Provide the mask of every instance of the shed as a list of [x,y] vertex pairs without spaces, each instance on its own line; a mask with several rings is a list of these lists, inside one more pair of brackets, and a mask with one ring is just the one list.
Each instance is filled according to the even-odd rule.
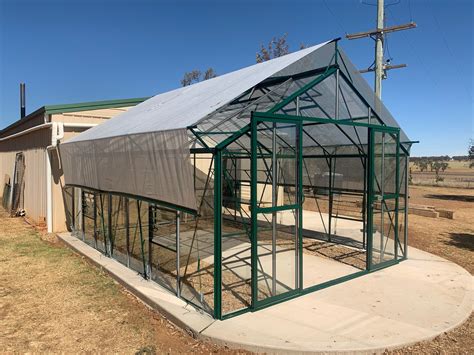
[[3,207],[13,214],[23,215],[33,224],[46,227],[49,232],[55,232],[66,231],[69,227],[70,216],[65,215],[67,210],[64,205],[65,197],[68,191],[64,190],[62,171],[55,148],[62,139],[66,140],[119,114],[126,111],[131,107],[145,100],[145,98],[114,100],[43,106],[25,117],[17,121],[0,131],[0,173],[3,183],[0,189]]

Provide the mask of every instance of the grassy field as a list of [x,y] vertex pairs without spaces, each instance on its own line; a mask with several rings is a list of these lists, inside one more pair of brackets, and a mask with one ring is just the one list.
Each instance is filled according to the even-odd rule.
[[[57,242],[55,238],[41,235],[19,218],[11,219],[0,210],[0,353],[50,352],[165,353],[240,353],[206,343],[197,341],[142,304],[104,273]],[[455,262],[474,273],[474,189],[460,189],[436,187],[413,186],[410,190],[410,203],[423,204],[455,210],[454,220],[439,218],[435,219],[409,215],[409,244]],[[472,316],[464,325],[431,341],[389,352],[393,354],[470,354],[474,348],[474,322]]]

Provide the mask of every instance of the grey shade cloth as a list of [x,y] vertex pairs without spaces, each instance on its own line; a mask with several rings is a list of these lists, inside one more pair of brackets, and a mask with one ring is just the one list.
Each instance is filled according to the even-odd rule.
[[188,138],[186,128],[168,131],[126,135],[104,139],[77,142],[73,144],[63,144],[59,146],[66,185],[82,186],[104,191],[124,193],[164,202],[194,210],[196,210],[196,201],[193,180],[193,174],[188,145]]
[[[126,193],[196,210],[196,203],[187,129],[218,113],[220,109],[248,91],[273,79],[323,68],[334,62],[335,41],[329,41],[265,62],[254,65],[192,85],[157,95],[113,118],[74,137],[60,146],[60,150],[66,184],[88,187],[104,191]],[[341,114],[343,118],[367,115],[368,108],[362,100],[366,102],[386,125],[398,127],[397,123],[382,103],[376,99],[367,82],[363,79],[344,53],[340,50],[340,68],[348,79],[347,83],[341,82]],[[307,114],[317,117],[334,116],[333,108],[335,93],[335,78],[328,78],[312,90],[313,99],[319,104],[317,108],[306,110]],[[343,144],[348,139],[336,129],[327,128],[322,139],[330,145]],[[234,129],[248,123],[253,105],[246,107],[248,115],[240,114],[228,129]],[[234,111],[230,110],[216,116],[211,126],[218,120],[226,121]],[[406,142],[409,138],[401,131],[401,141]],[[361,97],[355,95],[348,85],[352,85]]]
[[92,128],[74,137],[61,145],[60,150],[66,184],[87,187],[110,192],[119,192],[153,199],[196,210],[196,199],[193,180],[193,172],[190,159],[189,143],[186,128],[193,125],[206,116],[279,71],[324,46],[327,42],[269,61],[251,66],[192,85],[157,95],[100,125]]
[[110,137],[127,134],[144,133],[190,127],[195,124],[204,117],[218,109],[261,82],[304,57],[316,51],[329,42],[327,42],[302,50],[265,62],[254,65],[204,81],[157,95],[147,100],[106,122],[70,139],[67,143]]

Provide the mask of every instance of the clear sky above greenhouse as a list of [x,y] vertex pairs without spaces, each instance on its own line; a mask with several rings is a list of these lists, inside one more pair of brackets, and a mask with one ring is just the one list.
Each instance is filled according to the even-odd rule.
[[[273,37],[287,33],[291,50],[297,50],[301,42],[310,45],[350,33],[374,28],[375,16],[375,0],[313,1],[130,1],[44,1],[0,0],[0,128],[18,119],[18,82],[27,82],[27,114],[43,105],[121,98],[150,96],[179,87],[184,72],[197,68],[203,70],[212,67],[220,74],[253,64],[258,46]],[[421,142],[413,148],[413,155],[466,154],[468,139],[474,136],[472,85],[473,81],[473,3],[469,0],[390,0],[385,2],[390,5],[386,11],[388,26],[414,20],[418,25],[417,29],[393,34],[389,37],[387,57],[393,57],[392,63],[408,63],[408,69],[389,71],[389,80],[384,80],[382,97],[386,105],[410,137]],[[373,42],[367,39],[354,41],[343,40],[341,44],[353,62],[362,69],[373,62]],[[365,78],[372,84],[373,76],[366,73]]]

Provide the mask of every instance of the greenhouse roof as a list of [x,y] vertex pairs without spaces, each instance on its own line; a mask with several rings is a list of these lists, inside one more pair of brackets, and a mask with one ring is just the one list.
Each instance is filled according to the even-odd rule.
[[[270,78],[280,77],[327,66],[333,53],[332,47],[326,45],[335,41],[328,41],[278,58],[254,65],[207,80],[191,85],[157,95],[106,122],[83,133],[73,138],[67,142],[84,141],[126,135],[169,130],[190,127],[262,82]],[[357,89],[372,107],[375,112],[379,111],[379,115],[386,125],[399,126],[381,102],[377,111],[376,99],[370,87],[360,75],[344,53],[339,49],[343,64],[340,69],[346,72]],[[409,141],[403,133],[401,141]]]
[[[253,112],[280,114],[292,117],[338,121],[342,123],[325,126],[313,125],[305,128],[304,148],[311,148],[316,142],[324,151],[346,145],[362,146],[367,143],[367,133],[353,127],[345,127],[341,121],[352,121],[358,124],[381,125],[398,128],[398,124],[337,44],[336,39],[185,87],[157,95],[113,118],[76,136],[60,145],[61,158],[63,162],[66,184],[92,188],[102,191],[126,193],[196,210],[192,168],[189,160],[190,148],[209,150],[221,146],[247,129]],[[410,143],[408,137],[400,129],[400,140],[408,150]],[[240,146],[250,146],[249,136],[240,138]]]

